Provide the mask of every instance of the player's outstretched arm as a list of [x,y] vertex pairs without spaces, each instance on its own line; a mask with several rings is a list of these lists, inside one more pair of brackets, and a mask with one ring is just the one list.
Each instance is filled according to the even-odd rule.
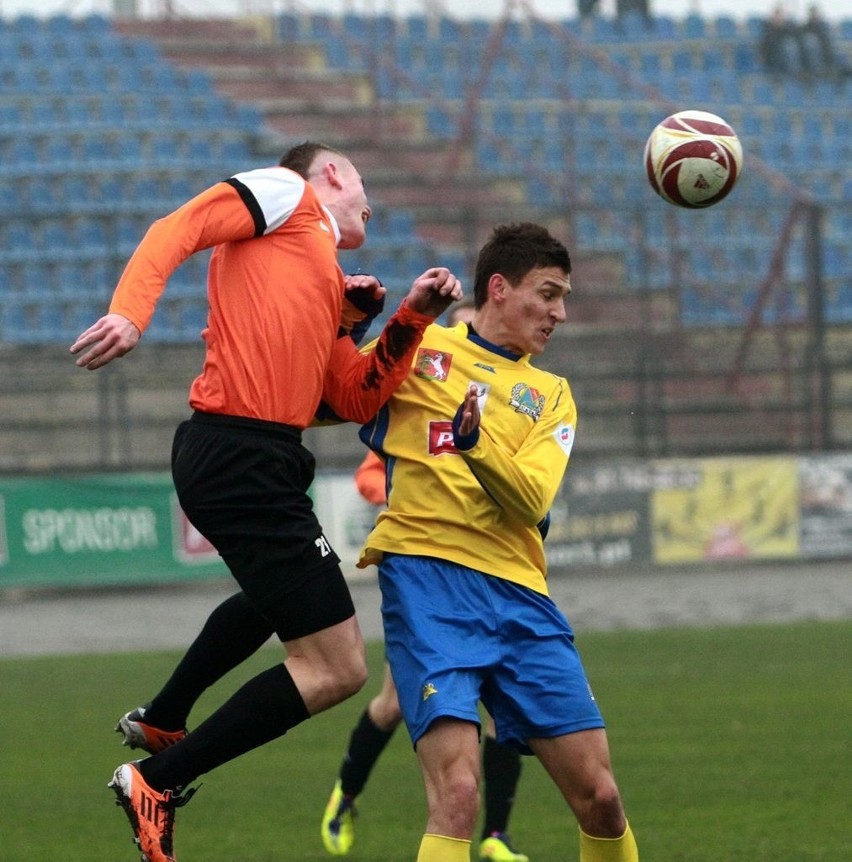
[[70,347],[70,352],[75,355],[84,351],[77,359],[75,364],[80,367],[94,370],[104,366],[114,359],[122,356],[134,348],[141,336],[140,330],[129,320],[120,314],[109,313],[85,330]]
[[454,301],[462,297],[461,282],[447,268],[431,268],[415,279],[407,297],[385,326],[379,338],[360,354],[348,336],[338,338],[325,380],[323,399],[338,419],[363,423],[374,416],[400,384],[407,374],[426,327]]

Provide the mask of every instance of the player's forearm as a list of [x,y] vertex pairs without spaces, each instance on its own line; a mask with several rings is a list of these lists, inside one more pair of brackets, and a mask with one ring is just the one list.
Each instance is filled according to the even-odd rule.
[[558,452],[548,459],[533,456],[532,452],[519,456],[512,456],[490,438],[484,428],[480,428],[479,438],[476,447],[461,453],[477,480],[491,499],[514,520],[531,527],[540,523],[552,507],[564,473],[565,461],[560,462]]
[[404,303],[389,320],[378,339],[366,353],[359,353],[348,336],[337,339],[326,379],[322,398],[340,419],[361,423],[369,421],[387,401],[408,373],[426,327],[434,322],[434,317],[413,311]]
[[181,246],[174,242],[175,238],[166,218],[153,224],[128,262],[115,290],[109,308],[110,313],[120,314],[134,323],[142,333],[147,327],[153,315],[155,307],[171,274],[191,253],[183,255]]

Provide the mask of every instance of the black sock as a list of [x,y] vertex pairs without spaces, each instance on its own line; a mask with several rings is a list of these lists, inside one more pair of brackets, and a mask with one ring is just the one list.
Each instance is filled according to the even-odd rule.
[[272,625],[255,610],[243,593],[239,592],[222,602],[209,616],[202,630],[179,663],[168,682],[146,708],[146,721],[163,730],[180,730],[186,726],[189,713],[203,692],[259,649],[273,634]]
[[183,788],[200,775],[276,738],[309,717],[307,708],[288,670],[282,662],[250,680],[221,707],[180,742],[140,762],[140,769],[146,781],[156,790]]
[[366,709],[352,732],[347,750],[340,771],[341,789],[344,794],[354,797],[360,794],[367,781],[371,771],[395,730],[385,731],[376,726]]
[[515,793],[521,770],[521,757],[519,752],[511,747],[502,745],[492,738],[486,735],[484,745],[483,757],[484,803],[483,840],[494,832],[506,832],[510,814],[514,801]]

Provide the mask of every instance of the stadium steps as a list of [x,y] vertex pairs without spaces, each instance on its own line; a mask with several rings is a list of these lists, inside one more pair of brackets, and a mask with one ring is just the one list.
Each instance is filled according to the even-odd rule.
[[[488,178],[472,173],[475,160],[469,148],[461,152],[457,164],[458,176],[448,177],[445,156],[451,144],[451,135],[437,143],[426,127],[424,102],[410,104],[379,102],[366,73],[331,69],[316,48],[327,35],[323,17],[311,19],[310,26],[320,29],[309,39],[276,44],[266,28],[220,20],[169,22],[146,21],[118,23],[121,34],[154,39],[163,54],[179,64],[208,72],[218,93],[256,106],[262,114],[267,135],[260,141],[258,154],[274,162],[283,148],[298,140],[320,139],[347,151],[369,177],[371,195],[379,205],[407,207],[418,212],[417,224],[428,234],[431,225],[442,225],[452,207],[499,209],[525,203],[527,192],[523,178]],[[458,253],[458,246],[451,242],[448,251]]]
[[[310,98],[301,102],[280,98],[268,99],[255,96],[251,100],[263,111],[267,128],[291,140],[309,137],[342,147],[355,161],[362,172],[372,168],[383,168],[405,160],[407,153],[415,159],[423,157],[422,139],[425,122],[422,112],[402,105],[389,111],[378,111],[374,104],[352,105],[344,102],[328,103]],[[402,145],[396,150],[378,150],[374,145],[378,131],[379,136],[396,138]],[[370,154],[372,165],[367,165],[364,157],[358,158],[358,152]]]

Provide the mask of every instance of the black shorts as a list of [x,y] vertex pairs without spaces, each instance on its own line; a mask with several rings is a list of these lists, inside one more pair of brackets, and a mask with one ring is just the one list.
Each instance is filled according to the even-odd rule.
[[172,473],[179,501],[190,522],[212,543],[255,608],[269,620],[283,641],[306,636],[353,616],[354,606],[337,558],[316,518],[308,490],[314,479],[315,459],[301,443],[301,431],[290,426],[259,420],[197,412],[177,428],[172,449]]

